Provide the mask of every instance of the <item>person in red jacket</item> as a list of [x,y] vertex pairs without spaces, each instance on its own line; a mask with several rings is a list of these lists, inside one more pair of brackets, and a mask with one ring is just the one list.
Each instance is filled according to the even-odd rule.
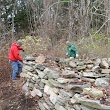
[[19,77],[21,71],[23,66],[22,63],[23,63],[23,59],[21,58],[19,54],[19,50],[25,51],[24,50],[21,46],[22,46],[22,40],[18,40],[17,42],[12,43],[9,54],[9,60],[11,64],[12,68],[12,80],[16,80],[16,77]]

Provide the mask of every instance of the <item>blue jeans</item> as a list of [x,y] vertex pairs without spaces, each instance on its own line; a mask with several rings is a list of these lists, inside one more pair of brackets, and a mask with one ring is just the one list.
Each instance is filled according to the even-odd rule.
[[16,80],[16,76],[18,76],[22,70],[23,65],[20,61],[16,61],[15,63],[15,61],[11,61],[12,71],[12,80]]

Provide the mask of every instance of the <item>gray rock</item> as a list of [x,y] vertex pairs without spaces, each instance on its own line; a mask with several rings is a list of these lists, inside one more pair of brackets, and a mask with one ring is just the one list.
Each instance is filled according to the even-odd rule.
[[95,63],[93,63],[97,66],[99,66],[100,62],[101,64],[101,59],[96,59]]
[[28,83],[27,82],[22,86],[22,90],[26,92],[28,92]]
[[98,78],[97,80],[96,78],[95,85],[97,86],[104,87],[108,87],[109,85],[109,83],[103,78]]
[[75,94],[74,97],[76,99],[77,103],[79,103],[86,106],[97,109],[98,110],[98,109],[101,110],[110,110],[110,106],[107,106],[99,103],[101,102],[99,101],[87,99],[83,97],[81,98],[79,94]]
[[43,105],[47,110],[50,110],[50,108],[47,104],[47,103],[44,102]]
[[50,95],[50,101],[54,104],[56,104],[58,96],[53,92],[51,92]]
[[90,78],[98,78],[100,76],[94,72],[83,72],[82,76]]
[[31,56],[26,56],[24,59],[27,61],[35,61],[36,58]]
[[80,105],[81,110],[96,110],[96,109],[89,107],[82,105]]
[[53,93],[53,91],[51,87],[47,85],[45,85],[44,90],[44,91],[47,95],[51,95],[49,94]]
[[106,60],[102,60],[100,64],[100,67],[104,69],[108,69],[109,67],[109,65],[107,61]]
[[92,69],[94,65],[92,64],[91,64],[87,65],[88,70],[89,69]]
[[44,92],[43,97],[45,101],[49,106],[51,108],[53,109],[51,110],[53,110],[54,106],[55,105],[51,103],[49,99],[48,94],[47,96]]
[[41,71],[44,71],[45,68],[46,67],[40,64],[36,64],[35,67],[37,69]]
[[34,87],[34,84],[32,82],[28,82],[28,89],[32,91]]
[[41,83],[42,82],[47,85],[51,87],[52,85],[49,80],[41,79]]
[[59,78],[59,72],[52,70],[48,68],[46,68],[45,70],[44,68],[44,73],[47,74],[48,78],[56,78],[54,79]]
[[26,77],[27,78],[28,77],[26,73],[22,72],[20,73],[20,77]]
[[98,64],[96,67],[95,65],[92,69],[92,71],[98,71],[100,68]]
[[57,99],[57,103],[63,106],[64,104],[65,106],[66,101],[70,100],[67,98],[62,97],[64,96],[58,95]]
[[41,80],[39,84],[40,88],[42,88],[43,89],[45,85]]
[[73,94],[68,91],[66,91],[62,89],[60,89],[60,92],[64,98],[69,98],[73,96]]
[[63,71],[62,72],[62,76],[66,78],[77,77],[77,73],[74,72],[76,71],[65,70]]
[[42,93],[39,89],[37,89],[34,87],[33,91],[30,92],[33,97],[37,96],[36,95],[40,97],[42,97],[43,94]]
[[110,73],[110,69],[102,69],[101,72],[103,74],[109,74]]
[[34,71],[34,68],[30,66],[25,65],[22,67],[26,70],[30,71],[30,72]]
[[55,109],[58,110],[68,110],[66,109],[62,106],[56,103],[55,105]]
[[79,104],[75,104],[73,107],[76,109],[74,110],[83,110],[81,109]]
[[40,110],[46,110],[46,109],[42,103],[40,102],[38,102],[38,103]]
[[85,65],[81,66],[77,66],[78,71],[82,71],[86,70],[87,66]]
[[69,66],[75,68],[77,66],[75,62],[74,61],[70,61],[69,64]]
[[27,73],[29,71],[25,69],[23,65],[22,71],[23,73]]
[[65,83],[69,82],[69,79],[62,78],[58,78],[57,81],[62,84]]
[[99,98],[103,97],[104,96],[103,91],[93,88],[84,88],[83,91],[83,93],[88,95],[92,97]]
[[44,78],[46,74],[43,72],[37,69],[36,70],[37,72],[39,77],[42,79]]

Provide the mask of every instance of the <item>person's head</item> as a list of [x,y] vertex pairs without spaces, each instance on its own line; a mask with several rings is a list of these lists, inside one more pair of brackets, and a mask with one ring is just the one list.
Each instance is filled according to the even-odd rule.
[[70,41],[67,41],[66,44],[68,46],[70,46],[71,42],[70,44]]
[[22,40],[19,40],[16,42],[18,46],[22,46]]

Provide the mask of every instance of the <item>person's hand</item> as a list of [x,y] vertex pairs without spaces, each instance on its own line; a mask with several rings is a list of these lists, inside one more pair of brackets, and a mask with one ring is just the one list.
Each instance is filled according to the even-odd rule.
[[21,50],[24,52],[25,52],[25,50]]
[[11,60],[9,60],[9,63],[11,63]]
[[80,55],[76,54],[76,58],[78,58],[78,56]]

